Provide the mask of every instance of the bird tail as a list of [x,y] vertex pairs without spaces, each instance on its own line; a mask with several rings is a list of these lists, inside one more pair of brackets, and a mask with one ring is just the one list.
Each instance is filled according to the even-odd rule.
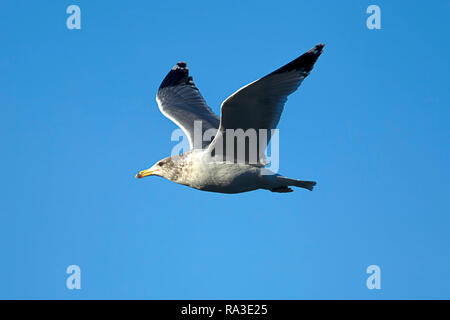
[[272,189],[271,191],[276,192],[289,192],[293,190],[287,191],[289,185],[290,186],[294,186],[307,189],[311,191],[312,191],[317,182],[313,181],[307,181],[292,179],[280,176],[277,176],[277,182],[278,182],[282,185],[281,187]]

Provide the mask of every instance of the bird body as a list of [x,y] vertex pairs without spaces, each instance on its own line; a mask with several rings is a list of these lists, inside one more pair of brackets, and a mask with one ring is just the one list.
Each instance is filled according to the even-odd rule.
[[184,178],[183,184],[185,184],[200,190],[206,191],[226,193],[237,193],[255,190],[263,186],[263,177],[260,173],[261,169],[257,167],[243,163],[219,162],[205,160],[206,155],[203,154],[195,161],[189,163],[187,167],[191,166],[193,170],[188,171],[188,173]]
[[[265,150],[278,123],[288,95],[296,90],[312,69],[324,46],[320,44],[283,67],[262,78],[243,87],[224,101],[221,107],[221,119],[217,117],[207,105],[194,83],[184,62],[178,62],[162,82],[157,95],[157,102],[162,113],[182,128],[188,137],[191,149],[187,152],[162,159],[150,168],[139,172],[135,177],[140,178],[152,175],[160,176],[177,183],[204,191],[223,193],[240,193],[260,189],[264,189],[281,193],[292,192],[290,185],[312,190],[316,183],[312,181],[305,181],[287,178],[269,170],[266,166]],[[228,136],[230,131],[235,132],[240,130],[245,133],[255,130],[256,147],[252,149],[250,137],[248,142],[243,138],[242,152],[236,152],[239,148],[235,149],[235,136]],[[212,141],[204,138],[205,135],[215,137]],[[197,122],[201,123],[200,128],[196,127]]]
[[157,175],[182,185],[185,185],[199,190],[206,191],[224,193],[239,193],[261,189],[266,189],[275,192],[289,192],[292,191],[285,188],[289,185],[300,186],[312,190],[315,182],[296,180],[283,177],[263,167],[243,163],[225,162],[218,162],[210,158],[207,152],[200,150],[192,150],[183,154],[165,158],[153,166],[149,170],[153,175]]

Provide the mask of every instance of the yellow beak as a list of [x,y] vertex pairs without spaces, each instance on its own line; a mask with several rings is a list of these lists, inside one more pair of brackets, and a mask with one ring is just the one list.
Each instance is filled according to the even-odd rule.
[[154,171],[152,168],[145,170],[139,172],[139,173],[134,177],[138,179],[143,178],[147,176],[155,175],[154,174],[157,170],[158,172],[158,169],[154,169]]

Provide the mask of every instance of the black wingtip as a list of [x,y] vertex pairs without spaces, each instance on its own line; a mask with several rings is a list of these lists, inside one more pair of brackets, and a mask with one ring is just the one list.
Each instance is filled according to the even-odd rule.
[[186,62],[185,61],[181,61],[179,62],[178,62],[176,66],[173,67],[175,68],[177,66],[181,68],[186,68],[187,66]]
[[187,66],[186,62],[182,61],[176,64],[166,76],[162,82],[159,89],[161,89],[172,86],[176,86],[182,84],[191,85],[195,87],[192,77],[189,77],[189,70]]
[[308,51],[308,53],[310,53],[314,55],[320,56],[321,52],[322,54],[323,49],[325,46],[326,45],[322,43],[317,45],[316,46]]
[[287,72],[295,70],[300,70],[308,74],[312,69],[319,56],[321,55],[325,44],[322,43],[317,45],[296,59],[292,61],[284,66],[271,73],[270,75]]

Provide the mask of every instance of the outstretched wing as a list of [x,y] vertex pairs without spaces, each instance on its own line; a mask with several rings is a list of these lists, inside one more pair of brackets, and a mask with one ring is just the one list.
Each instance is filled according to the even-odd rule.
[[[241,154],[235,150],[234,155],[234,161],[245,162],[249,162],[249,159],[257,159],[257,164],[263,165],[265,150],[271,138],[271,130],[276,128],[288,96],[292,93],[297,90],[303,80],[307,77],[321,53],[324,46],[323,44],[319,44],[307,52],[291,62],[266,76],[247,85],[240,89],[229,97],[222,103],[220,123],[218,133],[209,147],[213,154],[219,150],[223,153],[224,159],[230,160],[226,155],[227,151],[226,130],[231,129],[236,130],[241,129],[246,132],[249,129],[255,129],[257,133],[264,132],[260,129],[267,129],[267,136],[257,134],[257,148],[249,148],[247,141],[245,145],[245,154]],[[255,156],[252,150],[257,150]],[[266,139],[265,143],[259,140]]]
[[[211,141],[203,141],[203,135],[206,130],[213,130],[208,132],[210,136],[214,136],[219,126],[219,119],[206,103],[198,89],[195,85],[187,67],[185,62],[178,62],[167,75],[161,84],[157,94],[156,98],[160,111],[182,129],[188,138],[191,149],[202,149],[207,147]],[[194,124],[197,120],[198,127],[201,123],[201,130],[195,133],[196,136],[194,140]]]

